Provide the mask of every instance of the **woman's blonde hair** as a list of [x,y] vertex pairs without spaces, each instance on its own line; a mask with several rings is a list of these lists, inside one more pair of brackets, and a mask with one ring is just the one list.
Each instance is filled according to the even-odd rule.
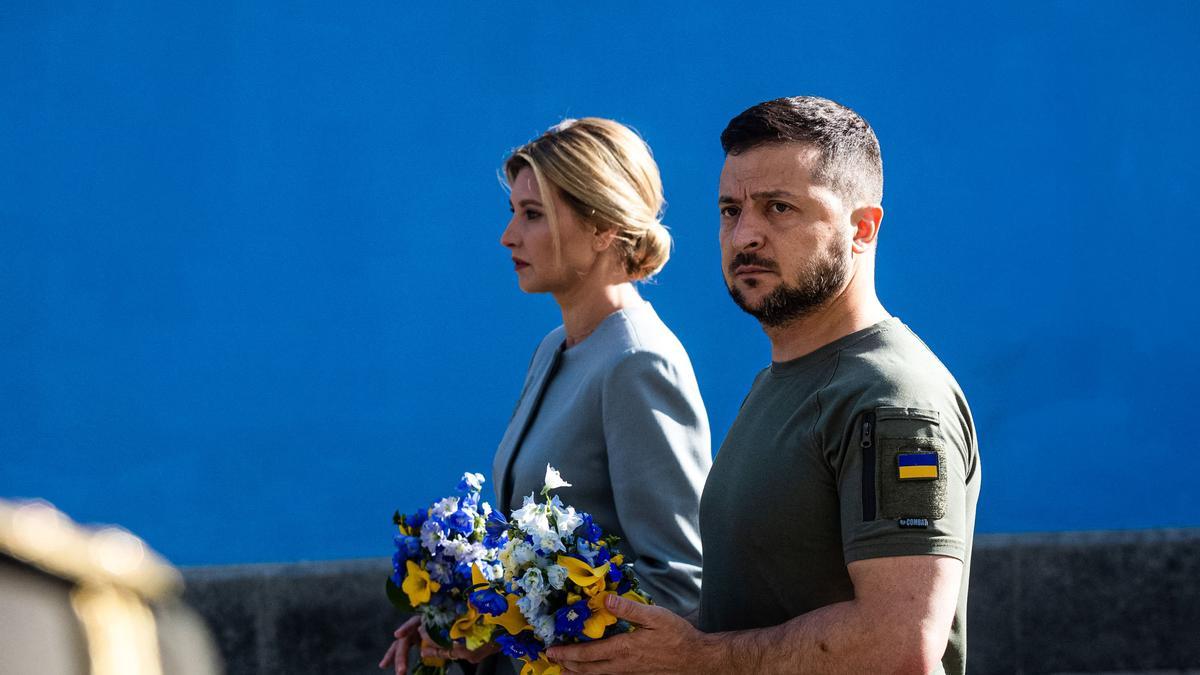
[[660,271],[670,256],[671,236],[660,220],[664,205],[663,192],[659,171],[648,146],[634,131],[615,121],[599,118],[565,119],[539,137],[514,151],[504,164],[504,173],[510,185],[521,169],[527,166],[532,170],[546,209],[556,250],[561,254],[559,233],[550,188],[554,188],[584,222],[594,226],[597,232],[614,232],[614,243],[630,280],[645,279]]

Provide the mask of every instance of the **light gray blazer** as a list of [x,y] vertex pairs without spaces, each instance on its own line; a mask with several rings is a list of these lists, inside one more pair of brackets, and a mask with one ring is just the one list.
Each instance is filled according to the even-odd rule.
[[524,496],[541,491],[547,463],[553,465],[572,486],[554,491],[565,503],[590,514],[604,531],[622,537],[621,551],[633,562],[642,586],[658,604],[685,616],[698,606],[702,563],[698,519],[699,500],[712,461],[708,420],[689,358],[675,335],[664,325],[648,302],[610,314],[585,340],[564,352],[565,329],[560,326],[544,338],[532,359],[519,402],[494,458],[493,471],[499,504],[510,510],[520,507]]

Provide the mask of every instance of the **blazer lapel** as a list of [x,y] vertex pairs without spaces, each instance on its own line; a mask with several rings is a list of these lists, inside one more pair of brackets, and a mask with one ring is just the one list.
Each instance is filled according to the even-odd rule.
[[562,358],[562,345],[552,351],[550,357],[535,365],[535,371],[531,380],[520,400],[498,448],[495,462],[496,480],[495,488],[499,502],[497,506],[507,517],[512,497],[512,474],[513,462],[530,427],[535,420],[547,387],[560,366]]

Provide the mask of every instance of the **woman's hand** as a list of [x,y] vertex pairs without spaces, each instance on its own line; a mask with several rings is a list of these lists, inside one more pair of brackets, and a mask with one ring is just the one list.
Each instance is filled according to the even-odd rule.
[[475,650],[469,650],[464,646],[454,642],[451,648],[445,648],[434,643],[423,627],[419,625],[419,632],[422,639],[421,657],[441,658],[453,660],[466,661],[473,664],[478,664],[486,658],[501,651],[499,646],[493,643],[489,643]]
[[380,670],[392,666],[396,675],[406,675],[409,649],[417,643],[418,632],[424,633],[419,616],[413,616],[398,628],[394,633],[395,640],[385,654],[379,665]]

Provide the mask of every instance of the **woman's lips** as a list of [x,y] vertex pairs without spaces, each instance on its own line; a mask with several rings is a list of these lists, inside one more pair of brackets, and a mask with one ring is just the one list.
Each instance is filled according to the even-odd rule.
[[513,257],[512,260],[514,264],[514,270],[519,271],[525,268],[529,267],[529,263],[518,258]]

